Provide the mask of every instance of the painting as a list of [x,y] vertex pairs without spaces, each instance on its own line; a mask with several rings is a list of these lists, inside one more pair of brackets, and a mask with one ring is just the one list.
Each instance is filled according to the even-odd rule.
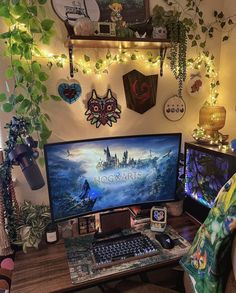
[[149,1],[147,0],[116,0],[118,1],[110,0],[99,0],[97,1],[100,11],[100,17],[99,21],[117,22],[117,20],[121,20],[121,19],[127,23],[136,23],[145,21],[149,16]]
[[157,88],[158,75],[154,75],[146,76],[137,70],[133,70],[123,76],[123,80],[126,98],[127,107],[132,110],[142,114],[154,106],[155,106],[156,102]]
[[79,18],[84,17],[88,17],[91,21],[108,22],[116,22],[122,20],[128,24],[133,23],[142,22],[146,20],[149,16],[149,0],[116,0],[118,1],[110,0],[51,0],[52,6],[55,12],[60,19],[64,21],[68,20],[69,24],[73,25]]

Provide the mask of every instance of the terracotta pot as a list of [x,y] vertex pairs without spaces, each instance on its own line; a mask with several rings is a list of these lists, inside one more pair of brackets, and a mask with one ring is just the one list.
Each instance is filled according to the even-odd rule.
[[226,115],[226,111],[224,107],[222,106],[204,106],[200,109],[199,116],[199,125],[205,129],[206,133],[207,134],[212,136],[216,133],[222,128],[224,127],[225,123]]

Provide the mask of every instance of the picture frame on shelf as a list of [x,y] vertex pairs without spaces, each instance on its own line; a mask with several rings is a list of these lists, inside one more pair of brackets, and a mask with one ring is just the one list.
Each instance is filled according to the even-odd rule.
[[80,18],[85,17],[89,18],[91,21],[110,22],[116,22],[115,18],[117,14],[121,16],[123,21],[129,24],[142,22],[146,20],[150,15],[149,10],[149,0],[120,0],[116,2],[112,0],[51,0],[51,4],[54,11],[59,18],[64,22],[68,19],[69,24],[72,25]]
[[123,21],[129,24],[143,22],[150,16],[149,5],[149,0],[128,0],[130,1],[124,0],[115,1],[113,0],[97,0],[98,5],[100,10],[100,17],[99,21],[104,22],[116,22],[116,12],[121,17]]

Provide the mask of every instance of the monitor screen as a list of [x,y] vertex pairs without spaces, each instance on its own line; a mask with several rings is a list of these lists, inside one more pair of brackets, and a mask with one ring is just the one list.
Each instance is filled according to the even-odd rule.
[[229,176],[228,172],[229,168],[229,161],[225,157],[220,154],[217,155],[216,152],[209,151],[205,148],[201,148],[192,146],[187,144],[185,151],[185,192],[187,196],[193,199],[202,204],[208,208],[211,208],[218,193],[221,188],[225,183]]
[[178,164],[181,141],[181,133],[173,134],[165,134],[104,138],[87,140],[48,144],[44,146],[47,175],[48,187],[52,217],[56,221],[60,221],[76,217],[87,214],[115,208],[145,204],[152,204],[175,200],[175,196],[178,173]]

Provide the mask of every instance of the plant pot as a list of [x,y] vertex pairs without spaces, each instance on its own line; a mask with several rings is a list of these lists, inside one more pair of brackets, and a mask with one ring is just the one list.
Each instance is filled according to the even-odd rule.
[[166,203],[167,211],[169,215],[174,216],[178,216],[182,215],[183,211],[183,204],[184,200],[178,200],[178,201]]
[[163,26],[159,26],[157,27],[153,27],[152,37],[155,39],[167,39],[167,28]]
[[204,129],[206,134],[211,136],[212,137],[213,137],[217,135],[219,130],[224,127],[225,123],[226,115],[226,111],[224,107],[222,106],[204,106],[200,109],[199,116],[199,125]]
[[20,228],[20,234],[23,246],[23,250],[26,254],[27,250],[27,248],[33,248],[38,249],[39,244],[41,240],[36,238],[34,240],[32,244],[32,239],[30,242],[30,233],[31,227],[29,226],[24,226]]

